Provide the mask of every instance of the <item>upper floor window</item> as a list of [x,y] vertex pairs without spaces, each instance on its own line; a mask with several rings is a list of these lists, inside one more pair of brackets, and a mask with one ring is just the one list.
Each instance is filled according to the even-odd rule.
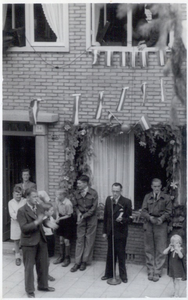
[[88,4],[88,21],[91,25],[88,35],[87,48],[91,46],[99,47],[112,46],[138,47],[143,44],[147,47],[154,47],[157,43],[159,36],[159,29],[158,31],[155,25],[150,35],[145,34],[144,30],[142,25],[147,24],[158,17],[156,10],[153,9],[152,5],[146,4],[129,4],[123,3],[121,4],[117,3],[113,4],[101,3],[95,3],[91,4]]
[[4,40],[12,38],[10,43],[11,51],[56,51],[69,51],[69,46],[68,13],[68,4],[3,4],[3,23]]

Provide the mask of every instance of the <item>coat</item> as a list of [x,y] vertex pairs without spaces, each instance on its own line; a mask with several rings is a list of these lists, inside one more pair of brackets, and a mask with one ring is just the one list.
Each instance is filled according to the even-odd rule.
[[[132,205],[131,200],[122,196],[120,196],[120,197],[117,204],[115,205],[113,213],[114,227],[114,238],[118,239],[125,238],[127,237],[128,231],[128,225],[130,221],[130,218],[132,214]],[[104,211],[104,220],[103,233],[105,233],[109,236],[112,232],[112,201],[111,196],[108,196],[106,200]],[[121,212],[122,214],[122,218],[123,218],[122,222],[117,222],[116,219],[120,214]]]
[[[41,238],[41,236],[45,243],[46,242],[46,238],[44,232],[42,224],[37,225],[33,222],[38,218],[36,216],[30,207],[26,204],[18,210],[17,219],[19,223],[21,230],[21,246],[34,246],[38,244]],[[37,205],[37,215],[44,213],[43,209],[41,205]]]

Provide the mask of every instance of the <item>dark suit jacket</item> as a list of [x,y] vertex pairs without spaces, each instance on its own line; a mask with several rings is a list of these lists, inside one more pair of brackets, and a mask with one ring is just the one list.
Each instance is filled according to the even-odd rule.
[[[119,239],[120,238],[126,238],[128,233],[128,224],[130,220],[130,216],[132,215],[132,201],[122,196],[121,195],[118,201],[118,202],[114,207],[113,211],[114,229],[114,237]],[[112,201],[113,201],[109,195],[106,200],[104,211],[104,222],[103,233],[105,233],[109,236],[112,232]],[[123,213],[122,217],[123,219],[121,223],[116,221],[116,218],[121,214],[119,213]]]
[[[37,226],[34,222],[35,221],[37,217],[36,216],[30,207],[26,204],[18,210],[17,219],[19,223],[21,230],[21,246],[34,246],[38,244],[41,238],[46,242],[46,239],[43,228],[41,224]],[[37,215],[42,213],[44,212],[42,206],[38,205],[37,206]]]

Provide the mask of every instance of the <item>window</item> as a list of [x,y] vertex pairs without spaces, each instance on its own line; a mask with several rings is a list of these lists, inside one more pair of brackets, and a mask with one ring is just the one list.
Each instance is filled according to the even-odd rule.
[[130,4],[124,3],[120,4],[94,3],[92,4],[87,4],[87,24],[91,24],[90,31],[91,32],[87,32],[87,48],[92,47],[100,47],[104,47],[104,52],[106,47],[112,46],[117,47],[113,50],[118,50],[123,46],[128,48],[137,46],[144,41],[145,41],[147,47],[154,49],[159,37],[159,33],[157,30],[153,30],[152,34],[148,37],[144,37],[143,32],[140,31],[140,26],[149,23],[153,19],[157,17],[157,14],[152,13],[152,5],[146,4],[132,4],[130,7]]
[[68,4],[3,4],[3,19],[4,25],[3,29],[4,33],[4,37],[12,36],[11,46],[10,50],[13,51],[57,51],[69,51],[69,46],[68,13]]

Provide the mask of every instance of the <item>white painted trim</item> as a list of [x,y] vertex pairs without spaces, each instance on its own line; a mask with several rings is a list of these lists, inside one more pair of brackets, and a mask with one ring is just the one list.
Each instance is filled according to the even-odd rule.
[[[3,110],[3,121],[7,121],[24,122],[29,122],[29,113],[28,111],[20,110]],[[37,120],[38,120],[39,123],[53,123],[58,121],[59,119],[59,115],[54,113],[50,113],[42,111],[39,111]]]
[[134,137],[134,133],[132,132],[130,133],[129,148],[130,153],[129,151],[130,156],[129,161],[129,172],[130,184],[129,195],[129,199],[131,199],[132,203],[132,207],[134,210],[135,203],[134,194],[134,190],[135,172],[134,170],[135,166],[135,148]]
[[34,137],[33,132],[31,131],[3,131],[3,135],[8,136],[30,136]]

